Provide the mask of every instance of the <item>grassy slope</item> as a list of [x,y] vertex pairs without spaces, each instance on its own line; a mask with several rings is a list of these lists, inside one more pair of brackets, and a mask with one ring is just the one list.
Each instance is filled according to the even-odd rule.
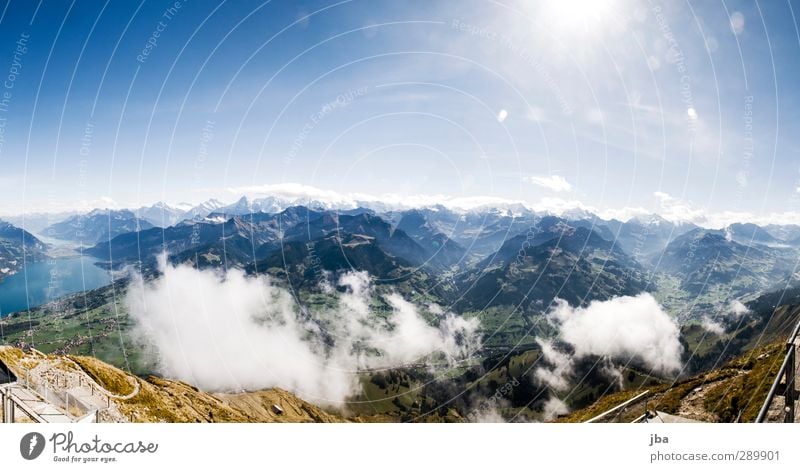
[[[340,422],[347,421],[340,416],[329,413],[285,391],[278,389],[270,389],[254,392],[212,395],[183,382],[150,376],[145,379],[134,379],[140,384],[139,392],[128,399],[111,399],[127,420],[135,422]],[[104,388],[117,395],[127,395],[134,391],[130,381],[134,378],[119,369],[94,358],[81,356],[70,356],[72,360],[88,375]],[[26,353],[19,349],[8,346],[0,346],[0,360],[17,372],[30,368],[43,359],[56,360],[61,356]],[[283,410],[282,414],[274,413],[272,405],[279,405]],[[57,365],[66,366],[75,369],[74,365],[68,362]],[[368,421],[372,418],[357,418],[356,421]]]
[[136,380],[117,369],[109,368],[109,365],[89,356],[69,356],[67,357],[75,362],[96,382],[110,393],[121,396],[126,396],[134,392],[135,386],[132,382]]
[[756,417],[783,359],[785,346],[780,342],[775,342],[756,349],[734,359],[719,369],[694,376],[676,383],[662,383],[648,388],[632,389],[604,396],[588,407],[575,411],[559,419],[558,422],[583,422],[634,397],[645,390],[649,390],[649,394],[636,402],[619,415],[619,422],[628,422],[643,414],[645,410],[657,410],[673,414],[678,414],[688,395],[701,389],[705,389],[703,404],[704,413],[713,416],[718,422],[734,422],[741,412],[740,422],[752,422]]

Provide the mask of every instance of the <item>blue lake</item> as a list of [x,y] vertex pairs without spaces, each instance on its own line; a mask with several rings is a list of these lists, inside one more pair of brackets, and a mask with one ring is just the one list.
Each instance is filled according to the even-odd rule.
[[60,258],[52,260],[27,264],[23,270],[0,281],[0,316],[4,316],[10,313],[35,307],[65,295],[97,288],[108,284],[112,281],[109,271],[96,266],[97,259],[91,257],[84,256],[80,257]]

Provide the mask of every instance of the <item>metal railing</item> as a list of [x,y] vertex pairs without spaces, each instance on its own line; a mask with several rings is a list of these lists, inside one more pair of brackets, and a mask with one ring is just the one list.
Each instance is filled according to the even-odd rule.
[[87,404],[66,390],[59,391],[54,389],[45,381],[38,381],[32,378],[26,373],[25,378],[18,381],[18,385],[23,385],[28,389],[34,392],[46,402],[56,407],[61,410],[74,421],[82,418],[98,409]]
[[618,412],[614,417],[614,419],[628,406],[633,403],[650,393],[649,389],[644,391],[640,393],[624,402],[584,422],[585,423],[594,423],[608,416],[612,413]]
[[799,393],[796,388],[797,382],[796,383],[797,364],[796,360],[797,348],[796,342],[800,332],[800,322],[798,322],[792,333],[786,343],[786,355],[759,413],[756,419],[755,423],[761,423],[765,421],[771,404],[776,396],[784,396],[784,417],[783,422],[792,424],[795,420],[795,403],[798,399]]

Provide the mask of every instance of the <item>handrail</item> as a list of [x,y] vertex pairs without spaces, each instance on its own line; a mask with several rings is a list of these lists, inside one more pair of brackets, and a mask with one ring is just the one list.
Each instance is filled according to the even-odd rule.
[[649,390],[645,390],[645,391],[626,401],[598,415],[584,422],[587,423],[592,423],[615,411],[625,407],[643,396],[649,393]]
[[[792,401],[796,400],[794,392],[796,382],[795,375],[796,364],[795,364],[797,347],[795,343],[800,333],[800,322],[799,320],[786,342],[787,351],[782,364],[774,380],[755,421],[756,423],[760,423],[764,422],[770,406],[776,395],[782,379],[785,375],[787,380],[786,385],[786,398]],[[794,405],[785,405],[789,409],[784,421],[793,422]],[[791,364],[791,372],[787,371]]]
[[630,424],[639,423],[647,417],[647,413],[641,415],[629,423],[632,423]]
[[75,424],[76,423],[81,423],[86,422],[85,420],[93,415],[95,416],[95,421],[90,421],[92,422],[96,422],[97,415],[99,411],[98,409],[93,409],[84,415],[78,418],[74,419]]
[[790,353],[787,352],[781,367],[776,376],[771,387],[763,405],[760,410],[755,422],[761,424],[764,420],[771,404],[776,394],[778,388],[787,368],[791,358]]
[[[99,410],[96,408],[90,408],[73,396],[73,402],[80,402],[87,411],[83,411],[78,415],[74,415],[67,406],[66,410],[62,405],[57,405],[49,401],[40,391],[31,388],[18,382],[14,382],[0,385],[0,395],[5,396],[7,400],[11,402],[15,408],[19,408],[32,420],[37,423],[47,423],[45,416],[36,412],[23,400],[13,393],[14,388],[26,391],[38,397],[44,402],[58,410],[64,410],[59,414],[65,416],[73,423],[96,422]],[[7,411],[3,410],[3,422],[8,422],[11,420],[6,417]]]
[[793,344],[797,340],[796,339],[800,334],[800,321],[798,321],[798,322],[794,329],[792,334],[789,337],[787,341],[788,344]]

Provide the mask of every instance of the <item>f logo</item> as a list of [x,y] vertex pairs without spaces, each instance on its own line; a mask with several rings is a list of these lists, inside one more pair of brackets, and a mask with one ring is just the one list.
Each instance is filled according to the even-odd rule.
[[23,436],[20,442],[20,452],[23,458],[27,460],[32,460],[38,458],[44,450],[45,444],[45,439],[43,435],[37,432],[32,432]]

